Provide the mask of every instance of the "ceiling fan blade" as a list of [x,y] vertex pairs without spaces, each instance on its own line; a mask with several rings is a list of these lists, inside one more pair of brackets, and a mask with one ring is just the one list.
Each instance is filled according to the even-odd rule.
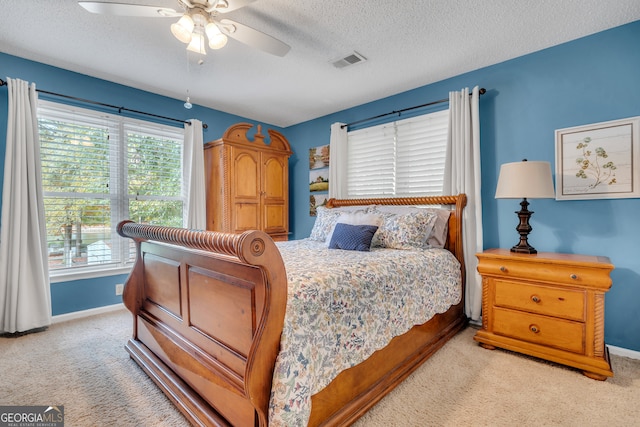
[[220,30],[225,34],[249,46],[257,48],[271,54],[278,56],[284,56],[289,52],[290,46],[275,38],[250,27],[228,19],[223,19],[218,22]]
[[212,9],[221,13],[225,13],[233,11],[246,6],[251,3],[257,0],[222,0]]
[[177,17],[182,15],[182,13],[170,8],[156,6],[138,5],[122,3],[114,3],[94,1],[79,1],[78,4],[91,13],[111,15],[122,16],[145,17]]

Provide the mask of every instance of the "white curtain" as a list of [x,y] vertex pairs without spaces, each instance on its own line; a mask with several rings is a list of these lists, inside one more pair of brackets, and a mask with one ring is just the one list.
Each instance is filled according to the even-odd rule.
[[463,243],[465,258],[466,283],[465,290],[465,314],[473,320],[479,321],[481,316],[482,296],[482,283],[481,278],[477,271],[477,259],[475,254],[483,249],[482,222],[480,159],[479,95],[479,89],[476,85],[470,97],[468,87],[459,92],[449,92],[449,130],[443,190],[445,194],[452,194],[465,193],[467,197],[467,204],[463,216]]
[[202,122],[193,118],[189,124],[185,124],[185,131],[183,151],[183,182],[187,207],[185,211],[184,222],[184,228],[206,230],[206,200],[205,189],[203,139]]
[[51,321],[51,304],[43,197],[41,176],[40,149],[37,116],[37,94],[35,85],[16,79],[7,79],[8,93],[8,114],[0,235],[0,331],[8,333],[21,332],[50,325]]
[[347,128],[345,124],[341,123],[335,123],[331,125],[330,146],[329,184],[328,197],[331,198],[343,199],[347,197]]

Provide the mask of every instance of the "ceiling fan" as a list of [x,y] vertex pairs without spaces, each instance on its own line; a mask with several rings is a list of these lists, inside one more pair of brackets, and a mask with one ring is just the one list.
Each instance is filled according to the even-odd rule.
[[176,0],[185,11],[179,12],[173,9],[159,6],[97,1],[78,1],[79,5],[91,13],[124,16],[163,18],[181,18],[170,26],[174,36],[182,42],[188,44],[187,49],[202,54],[206,54],[205,39],[206,34],[211,49],[219,49],[225,46],[227,41],[227,35],[245,44],[277,56],[285,56],[291,47],[275,38],[250,27],[229,19],[218,19],[219,14],[223,14],[244,7],[256,0]]

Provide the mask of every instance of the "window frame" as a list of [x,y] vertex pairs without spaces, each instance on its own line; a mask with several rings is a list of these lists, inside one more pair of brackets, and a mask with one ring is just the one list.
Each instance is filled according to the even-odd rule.
[[[65,116],[76,114],[86,118],[86,125],[92,125],[100,121],[108,128],[109,162],[117,161],[116,165],[110,164],[109,193],[101,195],[108,198],[110,213],[109,221],[110,239],[113,246],[112,251],[118,251],[117,260],[105,263],[72,266],[49,270],[49,280],[53,283],[126,274],[130,272],[134,261],[131,257],[131,244],[117,234],[116,227],[120,221],[129,217],[129,201],[134,200],[177,200],[182,202],[182,212],[179,219],[182,223],[185,217],[184,213],[187,208],[183,168],[184,162],[183,144],[184,140],[184,128],[153,121],[139,119],[47,100],[39,100],[37,119],[64,120]],[[129,194],[128,175],[128,148],[127,131],[138,129],[143,134],[176,141],[180,146],[180,169],[179,173],[180,185],[179,196],[137,195]],[[43,197],[64,197],[64,192],[43,192]],[[86,198],[93,198],[99,195],[89,193]],[[77,123],[83,123],[82,118]],[[73,198],[83,198],[76,195]]]

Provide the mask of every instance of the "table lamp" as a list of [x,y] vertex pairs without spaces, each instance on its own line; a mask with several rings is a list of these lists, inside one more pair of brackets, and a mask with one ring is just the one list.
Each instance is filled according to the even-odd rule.
[[537,253],[536,249],[529,245],[527,238],[532,229],[529,223],[529,219],[534,212],[527,209],[529,204],[527,199],[536,198],[555,198],[555,193],[552,178],[550,163],[542,161],[524,161],[503,164],[500,169],[495,198],[522,198],[521,210],[515,212],[519,218],[520,222],[516,228],[520,235],[520,242],[511,248],[511,252],[531,254]]

